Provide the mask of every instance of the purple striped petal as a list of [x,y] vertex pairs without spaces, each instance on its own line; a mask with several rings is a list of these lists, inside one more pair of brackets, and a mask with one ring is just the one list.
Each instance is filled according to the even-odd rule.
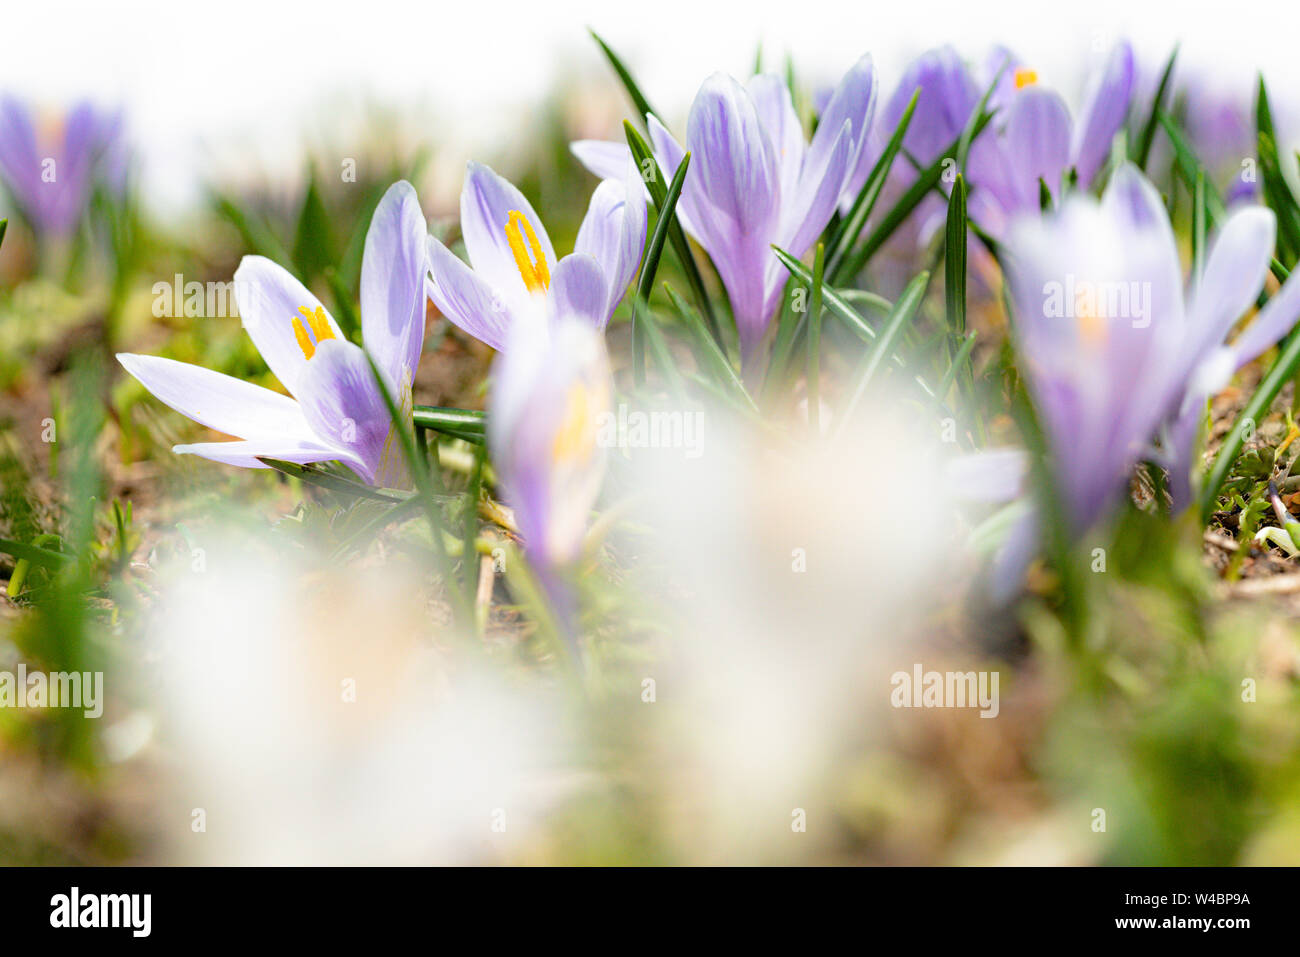
[[1276,219],[1271,211],[1262,207],[1251,207],[1235,212],[1223,227],[1212,247],[1199,284],[1194,293],[1190,311],[1191,333],[1188,343],[1188,354],[1197,359],[1211,348],[1222,344],[1234,325],[1251,306],[1263,288],[1273,250],[1276,233]]
[[599,264],[605,279],[606,295],[600,327],[605,326],[640,264],[646,239],[647,213],[644,188],[630,159],[624,165],[623,179],[606,179],[595,189],[575,243],[575,253],[593,257]]
[[121,353],[116,356],[123,367],[159,400],[181,414],[216,431],[246,439],[288,439],[298,441],[312,438],[312,432],[298,403],[284,395],[202,367],[161,357]]
[[340,460],[355,469],[360,465],[348,451],[328,447],[313,441],[293,442],[284,437],[254,440],[184,444],[174,446],[172,451],[177,454],[192,454],[208,460],[227,465],[246,468],[270,468],[259,457],[275,459],[301,464]]
[[395,383],[412,382],[423,346],[425,318],[425,280],[428,269],[427,225],[414,188],[402,180],[390,187],[377,206],[365,239],[360,285],[361,319],[365,347]]
[[467,265],[454,255],[436,238],[428,236],[428,244],[432,281],[428,288],[429,297],[448,320],[472,336],[497,350],[503,349],[514,314],[510,305]]
[[[302,378],[302,393],[299,399],[303,414],[321,443],[350,454],[345,460],[368,482],[392,487],[402,484],[390,473],[380,476],[387,451],[390,466],[400,465],[401,450],[390,440],[392,420],[374,377],[374,372],[364,352],[355,344],[341,340],[326,340],[318,346]],[[388,383],[395,402],[409,412],[410,391]]]
[[609,290],[604,272],[595,258],[589,255],[576,253],[562,259],[555,269],[547,302],[551,316],[573,317],[581,319],[597,329],[604,330],[609,318],[608,304]]
[[1133,93],[1135,81],[1134,55],[1131,46],[1126,42],[1121,42],[1111,51],[1101,72],[1092,80],[1076,125],[1071,150],[1080,185],[1086,187],[1090,185],[1105,161],[1110,151],[1113,138],[1125,122]]
[[484,164],[470,163],[461,196],[461,229],[471,265],[496,291],[515,303],[522,304],[530,295],[508,240],[506,229],[513,211],[522,214],[531,226],[540,249],[529,248],[528,237],[524,237],[526,252],[533,261],[540,251],[548,270],[554,267],[557,257],[540,218],[520,191]]
[[1009,110],[1004,135],[1006,152],[1014,171],[1016,188],[1021,211],[1029,211],[1039,207],[1039,179],[1044,180],[1055,198],[1059,198],[1062,176],[1069,164],[1071,128],[1069,112],[1063,100],[1056,93],[1034,86],[1020,91]]

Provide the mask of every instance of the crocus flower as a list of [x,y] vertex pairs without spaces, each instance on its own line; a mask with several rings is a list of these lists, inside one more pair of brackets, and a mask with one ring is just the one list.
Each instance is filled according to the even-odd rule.
[[[774,74],[757,74],[744,85],[724,74],[714,74],[703,83],[689,113],[685,150],[653,115],[647,116],[651,145],[664,175],[672,177],[688,149],[693,159],[676,210],[683,226],[708,252],[727,290],[745,357],[750,358],[770,325],[788,275],[770,248],[773,244],[801,257],[821,234],[833,214],[850,173],[857,170],[867,143],[876,97],[875,71],[870,57],[864,56],[847,72],[828,103],[810,143],[806,141],[786,83]],[[596,175],[608,177],[627,163],[628,149],[620,144],[582,141],[572,144],[575,155]]]
[[60,129],[49,135],[39,135],[29,107],[11,95],[0,98],[0,173],[13,199],[36,231],[50,236],[65,236],[73,230],[85,212],[97,177],[113,186],[119,184],[124,172],[124,155],[121,147],[122,113],[106,113],[85,102],[76,105],[67,115]]
[[[485,165],[470,163],[461,196],[461,229],[471,265],[466,265],[433,236],[428,240],[432,280],[428,295],[451,322],[495,349],[504,349],[514,325],[545,312],[583,316],[599,330],[605,327],[639,265],[645,243],[647,218],[644,189],[630,160],[595,189],[572,254],[558,259],[540,218],[520,191]],[[535,310],[534,301],[545,302],[546,310]]]
[[1008,272],[1016,313],[1016,334],[1025,372],[1052,455],[1057,484],[1073,530],[1079,535],[1106,514],[1165,422],[1172,423],[1161,454],[1169,468],[1176,507],[1187,505],[1197,416],[1204,414],[1204,400],[1238,368],[1262,352],[1290,329],[1300,314],[1300,282],[1291,279],[1230,347],[1223,345],[1230,332],[1261,291],[1272,251],[1275,225],[1272,212],[1256,206],[1237,210],[1224,224],[1206,260],[1205,270],[1185,295],[1177,244],[1159,194],[1134,166],[1126,164],[1117,170],[1100,201],[1072,192],[1053,216],[1023,215],[1010,230]]
[[612,390],[610,367],[602,335],[585,317],[562,314],[535,316],[512,326],[507,346],[496,361],[490,395],[487,439],[505,501],[513,507],[525,548],[567,631],[572,632],[573,610],[568,589],[560,578],[563,568],[578,557],[592,507],[601,489],[608,453],[597,440],[599,425],[609,412]]
[[967,177],[971,185],[969,208],[971,216],[988,234],[1001,239],[1013,218],[1041,208],[1041,181],[1058,200],[1068,171],[1074,170],[1080,188],[1089,187],[1105,163],[1114,136],[1124,124],[1132,97],[1135,79],[1133,52],[1127,43],[1119,43],[1109,54],[1102,69],[1092,77],[1077,123],[1073,120],[1063,98],[1038,84],[1036,72],[1021,65],[1005,50],[994,51],[987,83],[999,78],[989,105],[998,111],[991,123],[992,129],[972,142],[967,165]]
[[[158,357],[119,353],[120,363],[160,401],[205,426],[238,437],[239,441],[177,445],[173,451],[240,467],[263,468],[260,456],[300,463],[339,460],[367,482],[386,487],[410,487],[406,463],[385,402],[365,352],[342,337],[338,325],[315,296],[284,268],[260,256],[247,256],[235,274],[236,293],[244,327],[290,397],[195,365]],[[409,414],[413,379],[423,344],[427,266],[427,227],[413,186],[401,181],[388,189],[375,211],[364,246],[360,293],[362,330],[366,346],[396,402]]]

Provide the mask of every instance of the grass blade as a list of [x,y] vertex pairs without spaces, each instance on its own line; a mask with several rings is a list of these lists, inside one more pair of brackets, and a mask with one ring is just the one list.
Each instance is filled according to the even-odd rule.
[[820,434],[820,336],[825,256],[824,244],[818,243],[814,257],[813,276],[810,292],[810,305],[807,348],[807,398],[809,413],[809,418],[814,434]]
[[637,111],[639,124],[646,129],[646,114],[653,114],[658,115],[640,89],[630,72],[620,59],[603,39],[593,30],[588,31],[600,48],[622,83]]
[[1179,45],[1175,44],[1164,66],[1159,83],[1155,92],[1148,117],[1142,128],[1134,147],[1132,158],[1139,169],[1145,171],[1148,162],[1160,116],[1179,52]]
[[883,332],[877,340],[873,348],[864,358],[857,371],[855,388],[844,410],[839,427],[841,432],[853,417],[862,398],[868,390],[878,369],[892,353],[895,345],[918,311],[925,294],[930,274],[924,271],[912,279],[899,298]]
[[645,365],[644,348],[646,315],[649,297],[667,236],[675,219],[675,208],[681,193],[692,155],[686,152],[667,190],[662,202],[658,204],[659,214],[657,222],[644,256],[632,312],[633,334],[633,367],[635,382],[643,386],[645,379]]
[[917,88],[885,148],[851,206],[850,211],[832,237],[828,246],[827,258],[831,265],[830,272],[835,275],[844,255],[857,240],[872,211],[894,162],[910,124],[921,90]]

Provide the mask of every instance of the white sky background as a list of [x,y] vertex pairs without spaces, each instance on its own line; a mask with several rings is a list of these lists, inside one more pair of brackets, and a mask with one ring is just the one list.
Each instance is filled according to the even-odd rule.
[[129,0],[120,3],[8,4],[2,18],[5,46],[0,59],[0,87],[54,108],[82,95],[127,106],[153,208],[178,212],[194,196],[202,175],[246,171],[296,174],[308,134],[320,141],[338,115],[329,106],[345,98],[375,100],[430,125],[426,137],[440,146],[440,164],[451,170],[471,156],[489,159],[508,149],[521,117],[562,79],[586,79],[618,97],[618,86],[584,29],[592,25],[625,57],[658,108],[680,119],[701,79],[716,69],[744,73],[761,38],[770,63],[791,51],[803,76],[832,81],[864,50],[873,53],[886,92],[909,57],[930,46],[952,41],[967,57],[980,57],[993,42],[1004,42],[1037,68],[1042,82],[1075,94],[1096,40],[1106,47],[1121,34],[1133,40],[1141,62],[1154,71],[1177,38],[1183,41],[1182,61],[1248,96],[1256,69],[1264,70],[1275,100],[1300,102],[1300,3],[1098,0],[1076,5],[1040,0],[885,2],[881,0],[660,0],[637,3],[591,0],[361,0],[294,4],[264,0],[194,3]]

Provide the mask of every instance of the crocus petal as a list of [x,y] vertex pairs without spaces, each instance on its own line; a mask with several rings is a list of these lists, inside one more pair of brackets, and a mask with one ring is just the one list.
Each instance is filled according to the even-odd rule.
[[602,180],[622,178],[627,162],[632,158],[630,150],[625,144],[598,140],[581,140],[570,143],[570,150],[583,166]]
[[[298,384],[308,361],[295,336],[294,319],[302,320],[300,309],[304,308],[313,313],[323,307],[317,298],[283,267],[261,256],[245,256],[235,274],[235,292],[243,326],[271,370],[291,394],[299,396]],[[326,310],[326,322],[335,338],[342,337],[337,325]]]
[[[345,459],[367,482],[375,482],[386,451],[400,460],[400,451],[390,440],[392,421],[375,379],[373,370],[364,352],[354,344],[341,340],[325,340],[318,347],[303,376],[300,403],[303,413],[316,436],[326,445],[350,452],[350,457]],[[409,386],[404,396],[389,382],[388,387],[399,407],[409,404]],[[379,484],[392,485],[391,480]]]
[[715,212],[729,220],[729,225],[743,236],[768,235],[775,220],[779,202],[779,173],[775,149],[761,123],[753,101],[743,87],[731,77],[718,73],[705,80],[693,103],[688,120],[687,143],[693,158],[693,174],[697,172],[703,188]]
[[779,240],[793,255],[802,256],[824,229],[836,209],[837,201],[855,149],[851,121],[845,120],[832,143],[825,151],[810,151],[794,195],[782,211],[783,219],[779,232]]
[[116,356],[123,367],[160,401],[198,423],[226,434],[248,439],[272,439],[307,440],[313,435],[298,403],[284,395],[202,367],[161,357],[120,353]]
[[868,144],[876,105],[877,87],[874,63],[870,55],[864,55],[845,73],[822,112],[807,155],[806,164],[815,167],[826,166],[829,155],[834,150],[838,132],[846,121],[850,124],[851,147],[847,165],[849,179],[857,181],[859,189],[869,173],[873,160]]
[[350,453],[344,450],[329,447],[314,441],[293,442],[283,437],[270,439],[185,444],[173,446],[173,452],[179,454],[191,454],[226,465],[248,468],[270,468],[259,458],[269,458],[300,464],[306,464],[327,461],[341,460],[353,467],[357,464]]
[[528,201],[518,189],[485,165],[470,162],[461,196],[461,228],[470,263],[492,287],[516,303],[522,303],[530,294],[506,232],[513,212],[521,214],[530,226],[540,248],[533,249],[528,235],[521,233],[525,254],[535,262],[540,253],[548,270],[554,267],[557,257],[540,218]]
[[1189,339],[1189,356],[1198,357],[1211,347],[1222,344],[1234,324],[1250,307],[1263,287],[1275,241],[1276,219],[1272,211],[1262,207],[1250,207],[1235,212],[1224,226],[1212,247],[1191,306],[1191,335]]
[[605,275],[598,261],[590,255],[576,253],[563,258],[555,268],[547,302],[552,316],[568,316],[582,319],[598,329],[603,329],[609,320],[609,290]]
[[747,92],[733,79],[720,73],[705,81],[692,106],[688,126],[688,142],[693,159],[691,177],[697,176],[707,207],[698,211],[701,239],[719,271],[730,297],[744,352],[750,354],[762,336],[769,318],[767,311],[766,279],[773,255],[769,247],[780,213],[778,174],[775,151],[759,121],[758,114]]
[[1121,42],[1110,52],[1103,70],[1093,79],[1074,131],[1071,153],[1080,184],[1085,187],[1089,185],[1102,166],[1111,148],[1112,140],[1125,121],[1133,92],[1135,79],[1134,58],[1131,46],[1126,42]]
[[10,94],[0,98],[0,171],[14,199],[28,217],[41,226],[43,203],[42,186],[53,186],[41,183],[41,164],[32,117],[26,105]]
[[776,151],[781,195],[786,198],[793,197],[807,149],[802,125],[795,111],[788,84],[779,76],[772,74],[757,74],[747,82],[746,87],[756,109],[760,123],[767,133]]
[[586,322],[561,316],[551,323],[520,323],[512,330],[509,345],[495,363],[490,397],[487,440],[506,501],[512,505],[529,553],[543,566],[571,561],[579,552],[591,509],[600,491],[608,453],[598,436],[604,418],[608,417],[612,385],[603,337]]
[[1069,163],[1071,127],[1069,112],[1063,100],[1053,92],[1034,86],[1020,92],[1010,109],[1004,132],[1007,154],[1013,166],[1021,211],[1031,211],[1039,206],[1039,180],[1044,180],[1054,196],[1059,198],[1062,176]]
[[434,237],[428,236],[428,244],[432,281],[427,288],[429,296],[437,307],[452,323],[479,340],[497,350],[504,348],[507,332],[514,314],[508,304],[481,278]]
[[575,243],[575,253],[591,256],[599,263],[607,284],[607,292],[602,327],[613,312],[639,265],[646,240],[647,216],[644,192],[634,165],[630,161],[625,165],[623,180],[605,180],[595,189]]
[[986,503],[1006,503],[1023,494],[1025,481],[1029,473],[1030,459],[1026,450],[1015,448],[997,448],[956,457],[947,464],[945,472],[945,484],[952,487],[956,496],[968,501]]
[[1293,329],[1300,317],[1300,273],[1293,272],[1285,283],[1269,300],[1252,321],[1230,347],[1237,369],[1255,359]]
[[366,236],[360,282],[361,322],[366,348],[395,383],[413,380],[423,344],[425,317],[425,281],[428,265],[427,225],[414,188],[402,180],[390,187],[377,206]]
[[886,139],[892,134],[914,93],[919,87],[920,93],[903,145],[923,166],[933,162],[963,130],[980,97],[976,83],[957,52],[949,45],[923,53],[908,65],[881,113],[879,132]]

